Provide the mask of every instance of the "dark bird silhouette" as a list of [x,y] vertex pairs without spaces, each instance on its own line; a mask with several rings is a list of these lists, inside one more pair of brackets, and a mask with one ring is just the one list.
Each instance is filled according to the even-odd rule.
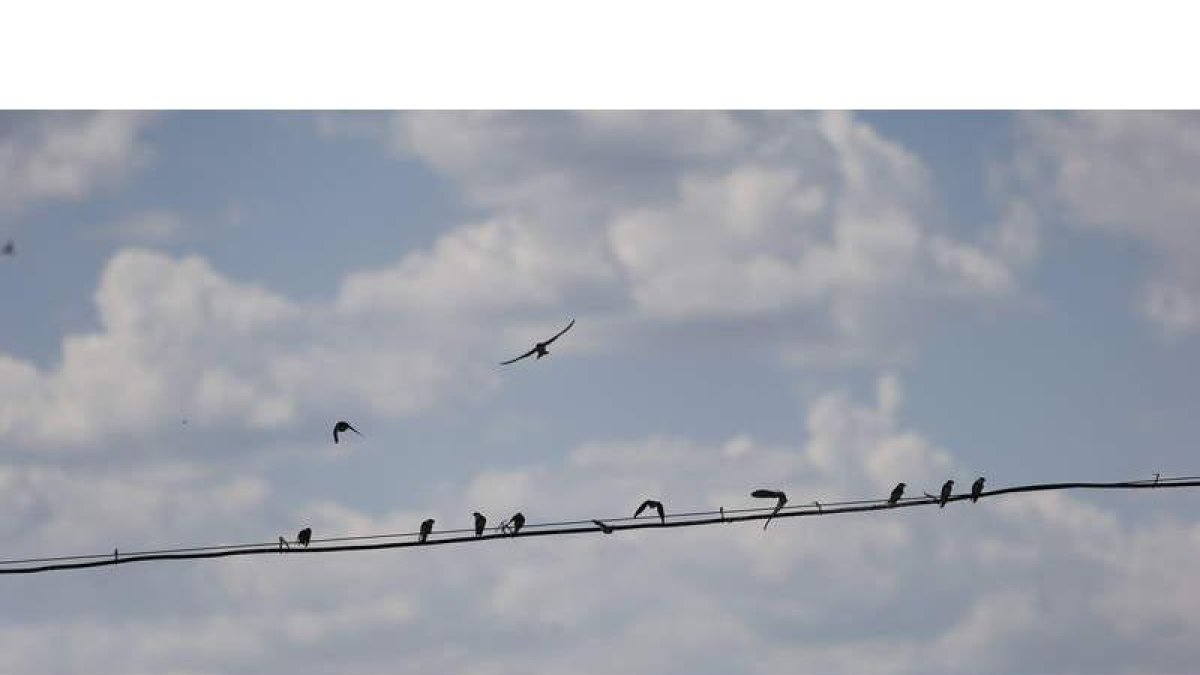
[[777,515],[782,508],[787,502],[787,497],[785,493],[781,491],[762,489],[756,489],[751,494],[752,497],[759,498],[767,498],[776,499],[777,503],[774,510],[771,515],[766,521],[763,528],[765,530],[771,519]]
[[283,536],[279,536],[279,551],[282,553],[285,549],[290,550],[290,546],[287,541]]
[[425,543],[432,530],[435,520],[431,518],[423,521],[420,527],[419,539],[419,543]]
[[361,436],[361,433],[346,421],[339,421],[334,425],[333,432],[333,438],[336,445],[339,441],[339,433],[344,433],[348,431],[352,431]]
[[944,508],[945,505],[950,497],[954,482],[953,480],[947,480],[943,485],[940,492],[939,503],[939,508]]
[[605,534],[610,534],[614,531],[612,527],[603,522],[599,520],[593,519],[592,522],[598,526]]
[[500,365],[507,365],[511,364],[535,354],[537,359],[539,359],[549,354],[547,347],[562,335],[568,331],[574,324],[576,320],[572,319],[566,327],[552,337],[545,341],[536,343],[534,347],[520,356],[501,363]]
[[973,482],[971,490],[971,501],[976,503],[982,492],[985,481],[985,477],[979,477]]
[[473,512],[475,536],[479,537],[483,534],[486,524],[486,517],[478,512]]
[[510,520],[512,531],[512,535],[516,536],[525,523],[525,517],[522,513],[518,512]]
[[114,555],[114,563],[118,562],[119,556],[118,548],[114,548],[113,557]]
[[308,547],[311,539],[312,529],[307,527],[301,530],[300,530],[297,536],[297,540],[299,544],[306,548]]
[[643,511],[649,508],[653,508],[657,510],[661,523],[665,525],[665,516],[664,507],[660,501],[647,499],[635,510],[634,518],[638,517]]
[[897,484],[891,493],[887,503],[889,506],[893,506],[899,501],[903,494],[907,483],[902,482]]
[[15,255],[15,245],[12,239],[9,239],[4,245],[2,250],[0,252],[4,255]]

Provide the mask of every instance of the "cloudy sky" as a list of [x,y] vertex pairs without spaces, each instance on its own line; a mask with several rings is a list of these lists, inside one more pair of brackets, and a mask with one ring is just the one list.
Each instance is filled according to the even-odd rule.
[[[318,537],[413,530],[427,516],[443,527],[468,527],[473,509],[498,520],[520,509],[533,521],[627,515],[646,496],[677,510],[750,506],[749,489],[778,486],[798,501],[884,496],[901,479],[915,491],[986,474],[990,485],[1197,474],[1195,439],[1200,433],[1200,115],[1144,113],[353,113],[1,113],[0,118],[0,239],[14,239],[17,255],[0,259],[0,531],[4,559],[271,539],[309,525]],[[157,563],[0,579],[0,673],[606,673],[1191,673],[1198,659],[1200,499],[1180,492],[1017,496],[950,508],[736,526],[346,554]],[[496,366],[577,318],[549,359]],[[350,419],[366,435],[334,447],[328,433],[335,419]]]

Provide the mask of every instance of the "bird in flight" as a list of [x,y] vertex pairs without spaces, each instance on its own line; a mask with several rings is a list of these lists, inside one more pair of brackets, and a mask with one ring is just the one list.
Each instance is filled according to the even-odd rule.
[[15,255],[15,245],[12,239],[9,239],[4,245],[0,253],[7,255]]
[[312,532],[311,528],[307,527],[301,530],[300,530],[297,536],[297,540],[299,544],[306,548],[308,547],[311,539]]
[[660,501],[647,499],[637,508],[633,517],[636,518],[645,510],[651,508],[657,510],[661,523],[665,525],[665,514],[663,505]]
[[348,431],[352,431],[361,436],[361,433],[346,421],[339,421],[334,425],[333,432],[333,438],[336,445],[339,441],[339,433],[345,433]]
[[980,477],[972,484],[971,493],[971,502],[976,502],[981,495],[985,481],[985,477]]
[[486,525],[486,517],[478,512],[473,512],[474,522],[474,531],[476,537],[482,536]]
[[763,530],[765,530],[771,519],[777,515],[781,509],[787,502],[787,497],[785,493],[781,491],[762,489],[756,489],[751,494],[752,497],[759,498],[772,498],[777,500],[776,506],[770,517],[765,521]]
[[572,319],[566,327],[552,337],[545,341],[536,343],[534,347],[520,356],[501,363],[500,365],[507,365],[518,361],[535,354],[537,359],[539,359],[549,354],[547,347],[562,335],[568,331],[574,324],[576,320]]
[[944,508],[945,505],[950,497],[954,482],[953,480],[947,480],[942,486],[939,499],[939,508]]
[[899,501],[903,494],[906,484],[903,482],[897,484],[891,493],[887,503],[889,506],[893,506]]
[[419,543],[425,543],[428,537],[431,532],[435,521],[431,518],[430,518],[423,521],[420,527],[419,539]]
[[599,520],[593,519],[592,522],[598,526],[605,534],[610,534],[614,531],[612,527]]

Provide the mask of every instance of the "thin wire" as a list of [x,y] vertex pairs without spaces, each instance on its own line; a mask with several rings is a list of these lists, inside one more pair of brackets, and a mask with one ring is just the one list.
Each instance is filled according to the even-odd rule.
[[[474,536],[474,529],[454,529],[434,531],[426,542],[416,541],[417,532],[390,533],[311,539],[312,544],[398,539],[408,540],[381,543],[353,544],[284,549],[279,542],[247,543],[132,551],[125,553],[79,555],[5,560],[0,560],[0,574],[27,574],[161,560],[201,559],[247,555],[357,551],[473,542],[531,536],[551,536],[653,528],[685,527],[789,517],[831,515],[903,508],[941,503],[937,496],[901,498],[896,504],[889,504],[886,499],[866,499],[796,504],[782,508],[776,513],[774,507],[764,507],[697,511],[669,514],[665,522],[650,518],[620,517],[600,519],[609,529],[603,531],[593,519],[532,523],[524,526],[519,535],[496,532]],[[1146,489],[1200,487],[1200,475],[1103,483],[1093,482],[1074,482],[1022,485],[980,492],[979,498],[1038,491],[1078,489]],[[969,493],[949,496],[947,502],[971,499]],[[289,547],[295,542],[285,540]]]

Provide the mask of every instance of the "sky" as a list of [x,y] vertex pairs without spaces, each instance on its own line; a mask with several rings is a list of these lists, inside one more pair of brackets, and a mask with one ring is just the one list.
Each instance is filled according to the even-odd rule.
[[[676,511],[755,506],[751,488],[785,489],[793,502],[884,497],[899,480],[913,493],[986,475],[989,486],[1068,480],[1119,480],[1200,473],[1193,442],[1200,431],[1200,115],[1150,112],[26,112],[0,111],[0,240],[14,240],[15,256],[0,256],[0,556],[5,559],[290,538],[305,525],[318,537],[413,531],[428,516],[441,528],[468,527],[476,509],[495,523],[520,510],[533,522],[630,515],[645,497]],[[1189,673],[1198,659],[1200,498],[1179,492],[1047,493],[864,516],[775,520],[767,532],[752,524],[339,554],[169,562],[0,578],[0,673],[564,673]],[[576,319],[546,358],[499,366]],[[343,418],[363,432],[334,446],[329,430]]]

